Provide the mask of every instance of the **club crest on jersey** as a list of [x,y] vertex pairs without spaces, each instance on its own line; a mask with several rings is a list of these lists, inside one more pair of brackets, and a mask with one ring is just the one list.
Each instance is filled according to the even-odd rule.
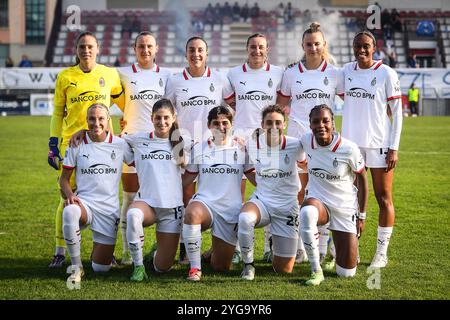
[[269,78],[268,85],[270,89],[273,85],[273,82],[271,78]]
[[159,82],[159,86],[162,87],[163,87],[164,84],[162,79],[160,77]]
[[111,154],[111,160],[115,160],[116,158],[116,153],[115,155],[114,149]]
[[335,158],[333,162],[333,167],[336,168],[338,167],[338,160]]
[[286,154],[284,160],[285,164],[289,164],[290,160],[289,156]]
[[325,77],[323,81],[323,82],[326,87],[329,83],[329,81],[327,77]]
[[103,77],[102,76],[99,80],[99,85],[102,87],[106,86],[105,85],[105,81]]
[[376,77],[374,77],[371,82],[371,85],[374,86],[376,85]]
[[213,83],[211,83],[210,88],[209,88],[212,93],[213,91],[214,93],[215,89],[213,85]]

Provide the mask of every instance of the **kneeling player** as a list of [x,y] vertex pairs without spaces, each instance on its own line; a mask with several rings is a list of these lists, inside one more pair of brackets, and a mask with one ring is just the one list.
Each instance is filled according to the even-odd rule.
[[[334,131],[334,119],[332,111],[327,105],[322,104],[314,107],[309,114],[311,132],[306,134],[300,139],[305,151],[308,155],[308,167],[309,181],[307,187],[306,199],[301,206],[300,215],[301,234],[311,266],[312,272],[311,278],[306,281],[306,285],[318,285],[325,279],[320,265],[318,242],[318,225],[323,225],[329,222],[329,228],[332,232],[336,251],[336,271],[339,276],[346,277],[353,277],[356,273],[358,250],[358,237],[364,229],[365,210],[367,202],[368,187],[364,161],[358,147],[352,142],[341,137],[339,133]],[[358,188],[354,187],[355,175]]]
[[[106,272],[110,270],[116,240],[120,209],[119,204],[119,185],[124,157],[131,162],[133,157],[124,154],[126,144],[124,140],[114,136],[107,131],[109,118],[108,108],[102,104],[95,104],[88,108],[87,115],[88,131],[80,145],[76,147],[69,147],[65,156],[62,174],[60,180],[61,189],[65,199],[65,207],[63,211],[63,233],[72,264],[66,271],[71,274],[67,280],[67,284],[70,289],[79,289],[81,280],[84,274],[80,252],[81,233],[79,229],[90,225],[92,230],[94,243],[92,255],[92,267],[95,272]],[[70,185],[70,177],[76,167],[76,173],[77,195],[74,194]]]
[[143,227],[148,227],[156,223],[156,234],[157,250],[153,257],[153,265],[156,272],[167,272],[172,268],[180,236],[182,216],[184,211],[182,194],[181,166],[184,162],[183,141],[180,137],[175,136],[178,132],[178,125],[176,121],[175,109],[169,100],[161,99],[154,104],[152,111],[152,119],[155,130],[151,132],[139,132],[133,135],[125,135],[124,139],[128,142],[134,154],[135,163],[139,184],[139,190],[134,201],[130,206],[127,213],[127,236],[130,252],[134,265],[134,270],[131,280],[139,282],[148,278],[144,267],[142,250],[144,242],[144,232]]

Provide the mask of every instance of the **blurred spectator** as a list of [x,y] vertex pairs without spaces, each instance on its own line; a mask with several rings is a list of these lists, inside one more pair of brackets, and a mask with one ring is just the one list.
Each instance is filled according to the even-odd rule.
[[390,26],[391,24],[391,15],[387,9],[384,9],[381,13],[381,25],[384,29],[385,24],[386,25]]
[[290,30],[291,29],[293,28],[294,24],[294,15],[292,7],[291,2],[288,2],[288,3],[285,9],[284,8],[283,16],[286,29]]
[[242,19],[243,19],[243,22],[246,22],[249,16],[249,8],[247,3],[245,3],[241,10],[240,14]]
[[124,33],[127,32],[131,35],[132,29],[132,23],[128,15],[126,15],[124,21],[122,23],[122,29],[121,31],[122,37]]
[[5,61],[5,67],[8,68],[14,67],[14,63],[11,57],[7,57]]
[[419,66],[417,62],[417,59],[415,54],[412,55],[410,54],[407,60],[407,67],[410,68],[419,68]]
[[413,82],[410,87],[408,91],[409,109],[410,107],[411,115],[414,117],[418,115],[417,110],[417,108],[419,100],[419,90],[416,86],[415,88],[415,83]]
[[210,2],[205,10],[204,15],[205,20],[205,24],[210,24],[212,29],[214,22],[214,9],[211,4]]
[[394,50],[390,50],[392,51],[388,54],[389,63],[388,65],[392,68],[396,68],[397,64],[397,59],[396,54]]
[[137,32],[138,34],[141,30],[141,23],[137,17],[135,16],[131,25],[131,31],[133,32]]
[[235,2],[233,7],[232,8],[232,13],[233,21],[239,21],[240,17],[241,8],[240,7],[238,3],[239,2]]
[[202,35],[204,31],[204,25],[201,19],[199,18],[198,20],[197,18],[193,25],[194,33],[198,35]]
[[396,9],[393,9],[391,12],[391,25],[395,33],[396,32],[402,32],[402,24],[400,19],[400,15]]
[[379,47],[377,47],[377,48],[373,55],[373,59],[376,60],[382,60],[384,61],[386,57],[386,54],[385,54],[383,49]]
[[116,57],[116,59],[114,63],[114,67],[120,67],[121,65],[119,58],[120,57]]
[[281,1],[280,3],[276,8],[277,17],[284,18],[284,9],[285,11],[284,5]]
[[222,28],[223,22],[222,11],[221,7],[219,3],[216,3],[215,7],[214,5],[214,23],[219,23]]
[[22,59],[19,63],[18,67],[32,67],[32,63],[29,59],[27,55],[23,54],[25,55],[22,55]]
[[233,13],[232,9],[228,2],[227,0],[221,10],[223,19],[225,23],[231,23],[232,19]]
[[254,3],[254,5],[250,10],[250,17],[253,18],[258,18],[260,14],[260,9],[257,3]]

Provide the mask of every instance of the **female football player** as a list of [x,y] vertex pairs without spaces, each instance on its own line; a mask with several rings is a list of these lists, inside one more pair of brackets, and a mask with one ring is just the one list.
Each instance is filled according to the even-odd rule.
[[211,137],[201,144],[197,145],[194,149],[191,162],[187,167],[183,180],[184,184],[192,183],[197,176],[199,177],[198,189],[188,205],[184,218],[183,235],[190,264],[188,279],[194,281],[199,281],[201,277],[201,249],[202,237],[201,232],[207,229],[212,228],[212,240],[211,265],[214,270],[220,271],[229,270],[237,241],[237,225],[239,213],[242,206],[242,198],[240,192],[240,187],[243,174],[249,174],[250,180],[254,182],[253,168],[247,164],[245,149],[231,137],[232,125],[232,113],[230,109],[222,106],[212,108],[208,115],[208,126],[212,133]]
[[[304,149],[308,156],[308,165],[309,181],[307,187],[307,195],[301,207],[300,214],[300,222],[301,234],[311,267],[312,273],[311,278],[306,281],[306,285],[319,285],[324,279],[320,263],[317,234],[319,225],[329,224],[329,228],[332,232],[336,251],[336,271],[339,276],[348,277],[353,277],[356,272],[358,249],[358,238],[364,229],[365,213],[367,202],[368,187],[363,158],[357,146],[352,142],[340,136],[335,130],[333,112],[327,105],[321,104],[313,108],[310,112],[310,127],[312,131],[302,136],[301,141]],[[353,185],[356,178],[358,189]]]
[[[112,103],[112,99],[118,98],[122,92],[119,75],[115,69],[96,63],[96,58],[99,52],[99,45],[95,35],[89,32],[83,32],[76,38],[76,65],[59,72],[56,82],[54,100],[54,109],[51,121],[48,159],[48,163],[61,174],[62,157],[65,153],[71,136],[82,129],[87,129],[86,118],[88,107],[94,103],[102,103],[109,107]],[[48,267],[52,268],[62,267],[65,259],[65,243],[62,230],[62,212],[65,201],[61,198],[56,213],[55,225],[56,229],[56,250],[52,261]],[[71,181],[72,189],[76,189],[74,174]],[[109,123],[110,130],[112,133],[112,123]]]
[[394,172],[398,159],[398,153],[402,124],[402,113],[400,84],[397,74],[393,69],[379,61],[373,60],[373,54],[376,49],[376,39],[368,30],[355,34],[353,42],[353,49],[356,62],[349,63],[344,66],[345,86],[345,96],[343,114],[342,135],[357,144],[360,149],[366,163],[366,167],[370,168],[375,196],[379,207],[377,249],[371,264],[371,268],[383,268],[388,264],[387,251],[394,224],[395,214],[392,196],[392,188]]
[[[67,280],[68,289],[79,289],[81,280],[84,274],[80,251],[81,235],[80,230],[90,224],[94,243],[91,257],[92,261],[92,267],[95,272],[107,272],[111,267],[116,238],[120,207],[119,202],[119,186],[123,160],[127,159],[128,163],[133,161],[131,155],[124,155],[126,144],[123,139],[113,136],[111,132],[107,132],[109,117],[108,107],[103,104],[95,103],[87,110],[87,119],[88,131],[80,145],[76,147],[69,147],[65,158],[61,176],[59,183],[65,200],[62,220],[64,237],[71,260],[71,265],[66,271],[71,274]],[[75,194],[69,181],[75,170],[77,190]]]

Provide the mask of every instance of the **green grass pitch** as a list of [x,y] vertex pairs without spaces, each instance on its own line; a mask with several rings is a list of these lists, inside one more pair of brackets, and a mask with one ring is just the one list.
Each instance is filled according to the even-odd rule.
[[[239,277],[241,266],[236,267],[227,274],[214,273],[208,266],[203,266],[203,275],[201,283],[186,282],[187,266],[176,265],[170,273],[162,275],[149,272],[150,278],[148,282],[136,284],[129,281],[131,267],[112,270],[108,275],[95,275],[90,266],[89,257],[92,246],[90,230],[82,231],[82,257],[87,273],[80,290],[69,291],[66,286],[65,269],[51,270],[47,267],[54,250],[54,214],[58,201],[55,171],[47,165],[46,157],[50,117],[15,116],[11,117],[0,117],[1,136],[0,145],[0,299],[193,299],[275,299],[450,299],[450,121],[450,117],[405,118],[394,185],[394,201],[396,208],[396,222],[389,250],[389,265],[378,274],[368,274],[367,269],[376,248],[377,207],[371,187],[366,230],[360,242],[361,261],[355,279],[340,279],[333,273],[325,273],[326,279],[319,287],[311,288],[303,285],[309,274],[309,264],[296,265],[292,275],[275,275],[270,264],[262,262],[263,240],[263,231],[257,228],[255,256],[257,274],[254,282],[242,282]],[[146,229],[145,252],[149,251],[155,237],[154,228]],[[210,233],[204,233],[203,250],[210,247]],[[121,257],[120,232],[115,255]]]

